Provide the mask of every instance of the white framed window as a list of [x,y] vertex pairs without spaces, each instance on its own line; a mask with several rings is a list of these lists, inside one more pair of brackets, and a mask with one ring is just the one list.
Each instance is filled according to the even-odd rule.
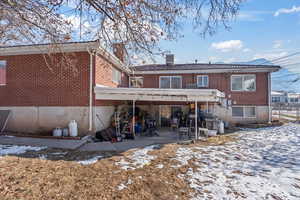
[[251,74],[247,75],[249,74],[245,75],[232,75],[231,78],[231,91],[256,91],[256,75]]
[[143,88],[143,79],[144,81],[143,77],[130,77],[129,80],[129,87],[134,88]]
[[299,101],[299,99],[297,98],[292,97],[291,99],[290,97],[290,102],[293,103],[298,103]]
[[159,83],[159,87],[162,88],[171,88],[175,89],[178,88],[182,88],[182,77],[180,76],[160,76]]
[[197,78],[197,87],[208,87],[209,83],[209,79],[208,75],[198,75]]
[[233,106],[232,109],[232,117],[241,118],[256,118],[256,107],[254,106]]
[[0,60],[0,86],[2,86],[6,85],[6,78],[7,62],[4,60]]
[[280,102],[280,97],[278,96],[273,96],[272,98],[272,102],[275,103]]
[[121,72],[118,70],[114,68],[112,68],[112,81],[115,83],[120,84],[121,82]]

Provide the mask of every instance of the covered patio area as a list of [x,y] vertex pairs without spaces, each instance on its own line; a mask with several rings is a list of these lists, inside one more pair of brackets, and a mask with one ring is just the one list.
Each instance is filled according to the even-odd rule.
[[[178,141],[180,138],[179,132],[180,128],[187,128],[189,134],[189,138],[197,139],[199,128],[203,126],[199,122],[200,115],[204,113],[210,113],[213,117],[216,106],[224,106],[225,98],[225,94],[215,89],[169,89],[135,88],[117,88],[99,87],[99,86],[95,88],[95,95],[96,101],[118,101],[118,106],[123,108],[127,106],[127,112],[132,116],[129,121],[131,128],[128,130],[139,140],[158,140],[156,143],[163,142],[169,143]],[[122,128],[119,128],[119,124],[122,123],[122,118],[115,123],[117,134],[122,133]],[[149,127],[145,118],[151,118],[155,125]],[[152,131],[156,131],[148,137],[147,131],[154,126],[157,128]],[[177,122],[178,126],[173,126],[174,118],[179,118]],[[181,117],[177,117],[185,115],[184,123],[180,122]],[[116,111],[116,119],[119,119],[119,111]],[[141,131],[139,127],[143,127]],[[146,121],[146,126],[144,125]]]

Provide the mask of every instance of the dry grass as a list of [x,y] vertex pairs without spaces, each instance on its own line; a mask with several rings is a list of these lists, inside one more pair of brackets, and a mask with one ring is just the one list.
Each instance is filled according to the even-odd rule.
[[[170,144],[149,153],[157,156],[157,159],[153,160],[150,164],[139,169],[125,171],[120,169],[115,163],[121,159],[123,155],[119,156],[114,156],[101,160],[96,163],[91,165],[83,166],[75,162],[58,160],[59,161],[47,160],[43,160],[36,158],[25,158],[13,156],[7,156],[0,159],[0,200],[25,199],[78,199],[89,200],[100,199],[104,200],[108,199],[137,200],[145,199],[154,200],[171,200],[178,199],[182,200],[189,199],[192,192],[193,192],[183,180],[176,176],[187,171],[188,166],[176,169],[171,167],[177,161],[171,160],[174,158],[177,148],[181,145]],[[228,136],[221,136],[212,138],[205,142],[199,142],[190,146],[207,145],[219,145],[234,140]],[[119,185],[127,183],[129,179],[133,182],[121,191],[117,189]],[[164,168],[160,169],[155,166],[159,164],[163,164]],[[130,154],[131,151],[123,153],[125,155]]]

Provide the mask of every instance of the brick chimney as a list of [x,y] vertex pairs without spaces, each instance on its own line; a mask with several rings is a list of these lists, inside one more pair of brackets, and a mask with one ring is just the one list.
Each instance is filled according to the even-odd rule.
[[116,57],[121,61],[124,62],[125,60],[125,45],[122,43],[114,43],[113,46],[113,52]]
[[174,63],[174,54],[167,54],[166,57],[166,64],[169,65],[173,65]]

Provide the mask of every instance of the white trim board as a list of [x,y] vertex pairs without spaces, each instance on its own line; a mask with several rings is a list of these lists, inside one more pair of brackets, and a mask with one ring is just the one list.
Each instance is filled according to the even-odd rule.
[[134,71],[135,76],[136,75],[149,74],[183,74],[200,73],[198,74],[205,73],[247,73],[266,72],[273,72],[278,71],[278,68],[270,67],[264,67],[262,68],[257,68],[249,69],[251,68],[243,69],[208,69],[190,70],[165,70],[147,71]]

